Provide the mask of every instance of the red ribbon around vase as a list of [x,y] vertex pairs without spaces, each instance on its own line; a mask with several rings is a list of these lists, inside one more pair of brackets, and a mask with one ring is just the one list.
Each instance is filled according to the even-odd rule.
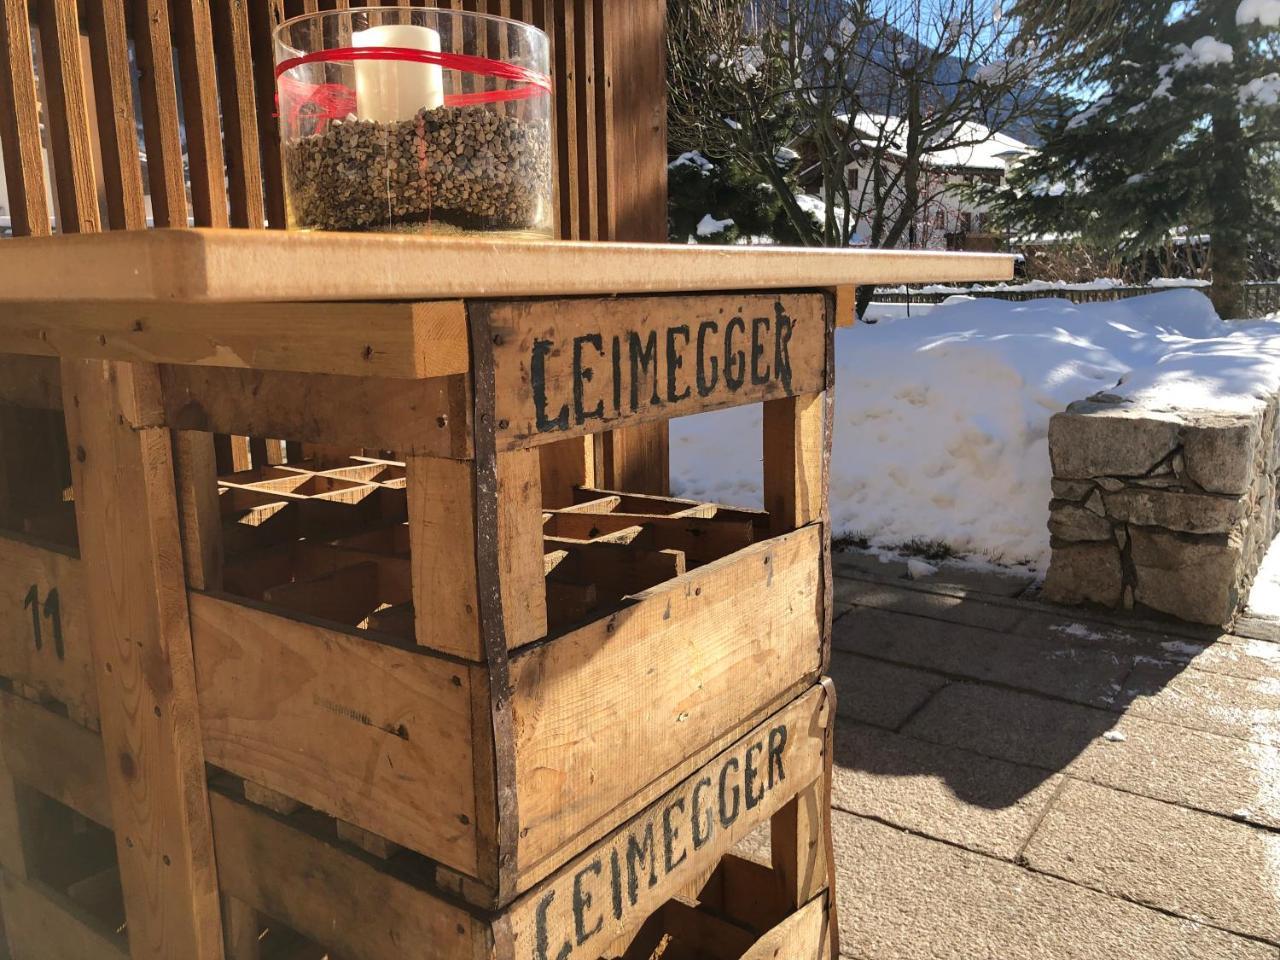
[[295,125],[303,117],[316,123],[316,131],[324,130],[330,120],[341,120],[356,111],[356,92],[346,85],[334,83],[311,84],[284,76],[289,71],[308,63],[351,62],[359,60],[383,60],[425,63],[460,72],[510,81],[512,85],[501,89],[449,94],[444,97],[445,106],[456,106],[513,101],[549,94],[553,86],[548,76],[515,64],[474,55],[428,51],[415,48],[378,46],[325,49],[281,61],[274,68],[280,94],[284,94],[288,107],[288,120]]

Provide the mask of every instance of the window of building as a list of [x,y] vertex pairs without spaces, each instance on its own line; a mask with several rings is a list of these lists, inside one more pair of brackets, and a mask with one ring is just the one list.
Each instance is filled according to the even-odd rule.
[[972,214],[969,212],[961,212],[959,215],[959,227],[961,232],[968,233],[972,231]]

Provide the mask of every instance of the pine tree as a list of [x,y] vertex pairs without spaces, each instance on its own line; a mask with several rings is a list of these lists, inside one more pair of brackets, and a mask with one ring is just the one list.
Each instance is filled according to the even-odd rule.
[[1280,236],[1274,173],[1280,137],[1280,0],[1106,0],[1077,4],[1048,0],[1019,0],[1014,12],[1022,18],[1023,41],[1039,46],[1055,79],[1064,88],[1091,91],[1081,109],[1057,120],[1044,134],[1042,152],[1022,163],[1007,187],[987,198],[1008,228],[1035,233],[1077,233],[1086,241],[1117,245],[1128,254],[1160,248],[1179,232],[1211,235],[1214,302],[1223,316],[1240,316],[1251,248],[1260,249]]

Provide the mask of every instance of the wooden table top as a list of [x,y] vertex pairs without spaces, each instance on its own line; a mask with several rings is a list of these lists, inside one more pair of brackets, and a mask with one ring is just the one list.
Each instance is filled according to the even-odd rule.
[[136,231],[0,240],[0,302],[124,301],[138,303],[192,303],[457,299],[830,288],[875,284],[1009,280],[1015,259],[1009,255],[888,250],[602,243],[213,229]]

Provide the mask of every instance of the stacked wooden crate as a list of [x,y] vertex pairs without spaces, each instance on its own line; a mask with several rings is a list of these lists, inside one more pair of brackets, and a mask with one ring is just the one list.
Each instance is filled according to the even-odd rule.
[[[166,231],[12,241],[0,266],[0,381],[9,490],[0,565],[12,615],[0,645],[3,762],[14,785],[4,822],[5,911],[15,957],[123,953],[141,957],[254,957],[306,943],[342,958],[445,957],[824,956],[834,934],[826,818],[833,698],[823,682],[831,607],[825,515],[833,329],[839,281],[1001,276],[1005,259],[533,244],[490,245],[417,239]],[[556,452],[602,431],[743,404],[761,404],[762,435],[740,438],[761,451],[764,511],[593,488]],[[749,865],[728,851],[768,821],[773,865]],[[218,465],[217,435],[254,436],[258,462]],[[23,862],[33,838],[55,838],[42,866]],[[94,857],[58,860],[72,838]]]

